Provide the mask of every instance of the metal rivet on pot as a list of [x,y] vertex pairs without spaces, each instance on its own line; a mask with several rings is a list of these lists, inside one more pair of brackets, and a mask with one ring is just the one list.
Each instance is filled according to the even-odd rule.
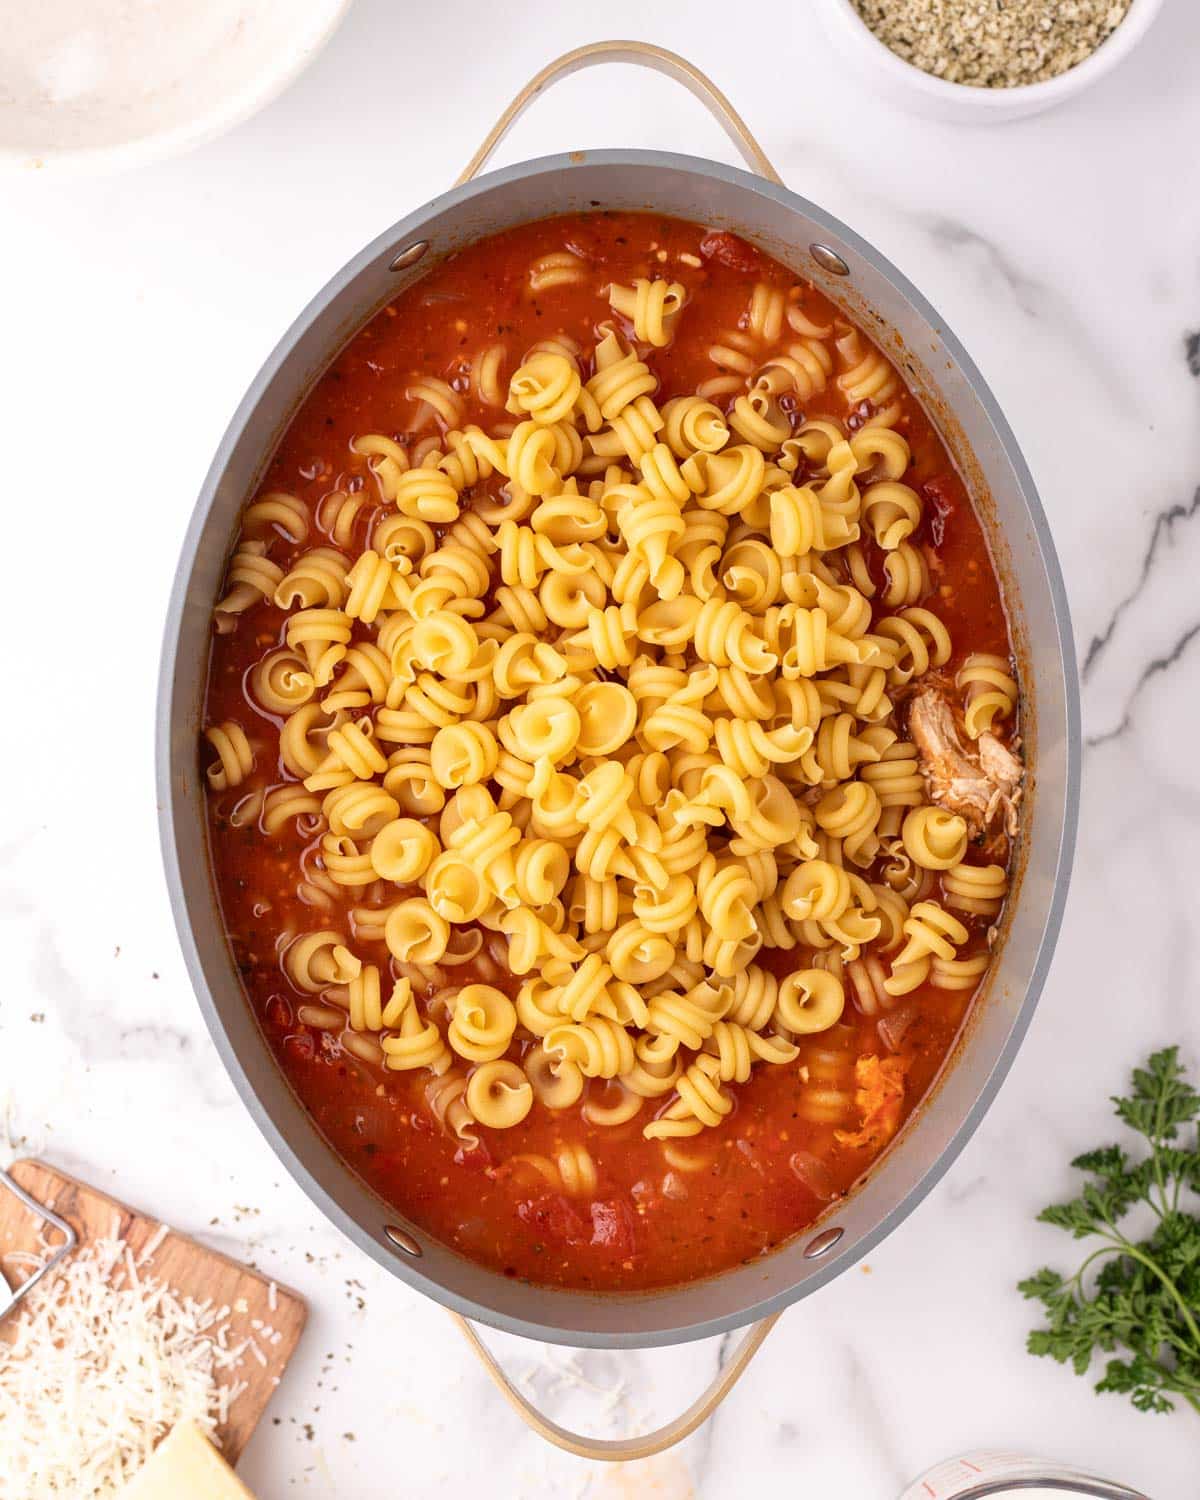
[[844,1229],[840,1227],[831,1227],[816,1235],[806,1246],[803,1253],[805,1258],[810,1259],[818,1258],[826,1253],[836,1245],[844,1235]]
[[829,247],[819,243],[812,243],[809,248],[814,261],[823,269],[831,274],[839,276],[846,276],[850,274],[850,268],[842,256]]
[[405,269],[417,263],[425,254],[429,248],[429,243],[426,239],[413,243],[397,253],[391,262],[389,269],[395,271]]
[[389,1224],[384,1226],[384,1233],[394,1246],[406,1254],[415,1258],[422,1255],[421,1247],[410,1233],[399,1226]]

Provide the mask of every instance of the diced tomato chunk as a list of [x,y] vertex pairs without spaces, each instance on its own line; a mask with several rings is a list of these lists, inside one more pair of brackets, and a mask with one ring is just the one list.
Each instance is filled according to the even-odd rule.
[[935,546],[942,546],[947,523],[954,516],[961,499],[961,483],[954,475],[946,473],[933,476],[922,485],[923,492],[932,509],[929,524],[930,533]]
[[940,473],[924,481],[923,488],[927,497],[941,508],[951,510],[957,505],[959,482],[955,476],[949,473]]
[[472,1147],[460,1146],[456,1151],[453,1159],[456,1165],[483,1170],[493,1165],[493,1158],[485,1142],[479,1141]]
[[281,1044],[283,1053],[291,1059],[304,1062],[313,1060],[315,1052],[314,1038],[307,1032],[297,1032],[286,1036]]
[[268,1024],[279,1030],[285,1030],[292,1024],[293,1018],[292,1007],[283,996],[276,994],[271,997],[265,1008],[265,1016]]
[[628,1257],[634,1253],[636,1224],[633,1212],[624,1200],[594,1201],[591,1206],[592,1228],[591,1244],[609,1249],[615,1257]]
[[748,273],[758,270],[761,264],[761,254],[756,248],[729,231],[717,231],[706,235],[699,246],[702,258],[714,260],[732,270]]
[[562,1194],[545,1194],[538,1197],[520,1201],[517,1206],[518,1218],[547,1238],[570,1245],[586,1244],[588,1237],[588,1229],[583,1219]]

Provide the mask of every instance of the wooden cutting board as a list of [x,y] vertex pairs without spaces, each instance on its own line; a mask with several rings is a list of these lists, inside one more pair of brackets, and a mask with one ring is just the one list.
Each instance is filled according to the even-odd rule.
[[[307,1304],[295,1293],[277,1284],[273,1300],[270,1281],[250,1268],[171,1230],[141,1269],[145,1274],[200,1302],[209,1298],[216,1307],[228,1306],[229,1344],[253,1337],[265,1363],[261,1363],[249,1349],[237,1369],[217,1372],[218,1384],[245,1381],[246,1388],[231,1406],[227,1422],[217,1428],[222,1454],[232,1464],[237,1460],[263,1414],[294,1351],[307,1318]],[[73,1225],[83,1244],[115,1232],[128,1243],[135,1262],[162,1223],[41,1162],[27,1159],[16,1162],[8,1171],[25,1191]],[[13,1286],[22,1278],[4,1258],[15,1251],[38,1251],[42,1222],[0,1182],[0,1266]],[[16,1309],[0,1327],[0,1333],[20,1315]],[[50,1231],[51,1244],[60,1238]]]

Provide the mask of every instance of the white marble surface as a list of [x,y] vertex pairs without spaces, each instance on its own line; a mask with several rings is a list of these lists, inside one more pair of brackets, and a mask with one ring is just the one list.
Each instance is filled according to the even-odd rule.
[[[887,1500],[918,1470],[965,1445],[1010,1444],[1122,1478],[1160,1499],[1195,1494],[1196,1419],[1145,1417],[1021,1351],[1031,1314],[1012,1289],[1018,1276],[1072,1248],[1031,1221],[1036,1208],[1068,1187],[1068,1156],[1111,1135],[1105,1098],[1149,1047],[1176,1040],[1200,1063],[1200,924],[1194,896],[1200,813],[1194,774],[1200,658],[1200,352],[1187,364],[1184,335],[1200,328],[1200,97],[1189,61],[1200,52],[1200,12],[1186,0],[1170,0],[1145,46],[1109,80],[1063,111],[1005,127],[965,130],[893,115],[838,72],[808,7],[763,0],[739,37],[722,3],[667,10],[615,0],[600,11],[539,7],[534,25],[508,8],[454,0],[420,11],[361,0],[328,51],[287,96],[229,137],[177,162],[107,182],[5,181],[0,246],[6,647],[3,823],[0,829],[0,1093],[9,1090],[14,1131],[55,1160],[302,1289],[312,1300],[312,1327],[243,1468],[263,1496],[535,1495],[724,1500],[755,1490]],[[368,238],[448,183],[509,94],[552,54],[601,33],[641,35],[684,50],[728,89],[789,181],[869,236],[931,295],[981,365],[1023,442],[1062,551],[1085,677],[1086,778],[1079,857],[1059,954],[1030,1036],[991,1114],[943,1184],[864,1266],[791,1311],[720,1415],[673,1456],[610,1472],[546,1449],[514,1422],[437,1308],[383,1276],[316,1214],[261,1140],[209,1046],[179,955],[159,871],[151,733],[160,624],[184,526],[210,455],[242,391],[296,309]],[[572,79],[517,128],[505,160],[573,146],[650,145],[726,157],[727,144],[696,104],[662,79],[623,72]],[[567,1355],[505,1342],[511,1366],[531,1372],[549,1410],[608,1435],[672,1415],[716,1366],[717,1346],[578,1360],[594,1396],[555,1373]]]

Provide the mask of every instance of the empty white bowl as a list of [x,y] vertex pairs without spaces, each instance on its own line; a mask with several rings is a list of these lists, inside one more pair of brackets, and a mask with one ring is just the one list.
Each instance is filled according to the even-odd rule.
[[24,0],[8,10],[0,43],[0,168],[113,171],[175,154],[222,133],[262,108],[308,65],[336,29],[352,0]]
[[1047,81],[1004,88],[990,88],[949,82],[927,73],[899,57],[877,38],[849,0],[818,0],[828,34],[845,61],[869,81],[877,94],[917,113],[942,120],[973,123],[1009,120],[1032,115],[1074,97],[1116,67],[1142,39],[1161,7],[1162,0],[1133,0],[1124,18],[1094,53],[1071,69]]

